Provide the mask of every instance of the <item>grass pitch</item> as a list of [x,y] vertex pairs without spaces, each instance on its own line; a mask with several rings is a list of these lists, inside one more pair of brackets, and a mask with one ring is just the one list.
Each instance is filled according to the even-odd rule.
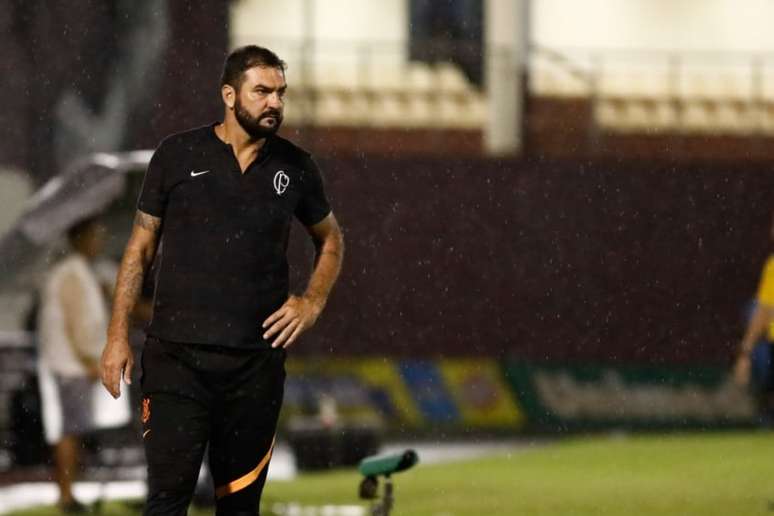
[[[774,434],[763,432],[723,432],[715,433],[573,438],[534,448],[514,448],[513,452],[481,459],[434,465],[419,465],[413,469],[394,476],[396,503],[393,513],[398,516],[567,515],[774,515],[769,503],[774,500]],[[295,481],[269,483],[265,490],[263,508],[266,513],[279,504],[297,504],[304,506],[359,504],[356,493],[359,477],[354,471],[336,471],[327,473],[301,475]],[[104,508],[104,516],[121,516],[134,513],[112,502]],[[30,516],[57,514],[51,507],[19,513]],[[196,516],[207,513],[191,512]]]

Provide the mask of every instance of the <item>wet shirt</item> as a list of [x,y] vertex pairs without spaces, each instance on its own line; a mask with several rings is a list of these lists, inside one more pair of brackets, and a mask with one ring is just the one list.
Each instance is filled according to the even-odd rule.
[[293,216],[308,227],[321,222],[330,212],[319,170],[308,153],[279,136],[269,137],[254,162],[242,173],[231,146],[219,139],[211,125],[167,137],[155,152],[148,167],[138,203],[138,210],[162,219],[153,314],[148,330],[149,335],[169,341],[239,347],[269,346],[262,336],[261,323],[286,301],[289,285],[286,251]]

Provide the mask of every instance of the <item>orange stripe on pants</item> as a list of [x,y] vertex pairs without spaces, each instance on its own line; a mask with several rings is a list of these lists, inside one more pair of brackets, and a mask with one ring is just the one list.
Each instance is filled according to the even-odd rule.
[[270,447],[266,454],[256,467],[253,470],[239,478],[227,484],[220,486],[215,489],[215,494],[217,498],[221,498],[230,494],[232,494],[243,489],[256,480],[267,465],[271,457],[275,440],[273,439]]

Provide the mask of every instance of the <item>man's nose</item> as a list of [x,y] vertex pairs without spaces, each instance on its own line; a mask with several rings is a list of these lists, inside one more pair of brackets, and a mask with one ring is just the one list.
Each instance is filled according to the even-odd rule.
[[283,106],[284,102],[282,98],[279,93],[275,92],[273,92],[269,97],[269,106],[273,108],[280,108]]

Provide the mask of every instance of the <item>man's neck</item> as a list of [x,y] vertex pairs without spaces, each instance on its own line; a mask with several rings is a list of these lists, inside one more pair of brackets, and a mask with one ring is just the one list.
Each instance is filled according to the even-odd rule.
[[237,156],[249,155],[256,156],[265,143],[267,138],[253,139],[236,121],[228,119],[215,127],[216,133],[221,140],[230,145]]

